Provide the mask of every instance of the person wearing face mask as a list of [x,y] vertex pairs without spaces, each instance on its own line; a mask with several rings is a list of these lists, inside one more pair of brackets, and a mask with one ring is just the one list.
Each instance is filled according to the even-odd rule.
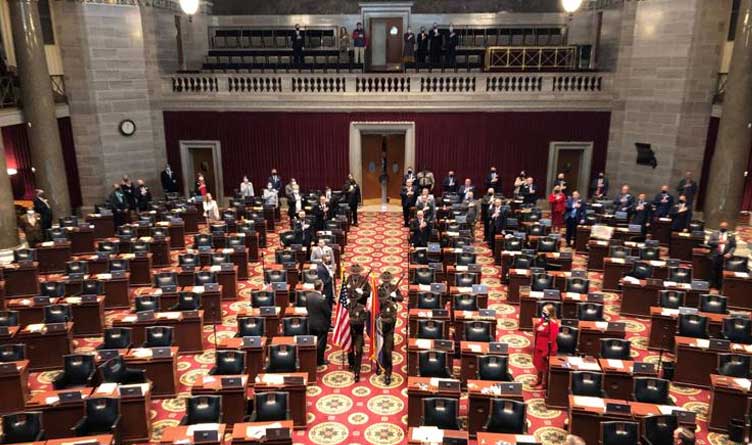
[[633,211],[630,222],[633,225],[639,225],[641,228],[641,233],[645,234],[650,223],[652,215],[652,206],[647,200],[645,193],[640,193],[634,204]]
[[278,199],[278,190],[274,188],[272,182],[268,182],[266,187],[263,192],[263,198],[265,207],[266,206],[277,208],[279,204]]
[[489,211],[489,225],[487,242],[489,249],[493,250],[495,241],[495,235],[503,235],[506,228],[507,219],[512,210],[508,207],[510,206],[504,205],[500,198],[495,198],[493,204],[493,205]]
[[435,218],[436,212],[436,206],[433,197],[429,194],[428,189],[422,189],[421,193],[418,198],[416,202],[416,210],[422,210],[425,218],[429,222],[433,222]]
[[443,43],[443,37],[438,28],[437,23],[434,23],[430,33],[430,60],[432,67],[438,67],[440,64],[441,55]]
[[128,208],[125,197],[120,185],[117,183],[113,183],[113,190],[110,194],[108,199],[110,208],[113,214],[113,220],[116,228],[120,226],[126,222],[126,216]]
[[403,62],[405,65],[415,62],[415,53],[416,37],[409,26],[407,30],[403,37],[404,42],[403,45]]
[[566,204],[565,215],[566,229],[566,242],[568,246],[573,246],[576,234],[576,226],[584,222],[586,210],[586,205],[584,200],[580,196],[579,192],[575,190],[567,201]]
[[361,22],[358,22],[354,31],[353,30],[352,38],[354,49],[354,62],[357,64],[364,64],[364,57],[365,51],[367,47],[367,38]]
[[604,172],[600,172],[597,178],[594,179],[591,184],[590,191],[591,197],[596,200],[605,200],[608,194],[609,182],[605,176]]
[[417,39],[417,63],[418,67],[425,66],[426,62],[426,57],[428,52],[429,40],[429,36],[426,31],[425,27],[421,27]]
[[404,185],[406,184],[408,180],[412,180],[414,181],[416,180],[416,176],[412,167],[408,167],[407,169],[407,173],[403,176],[402,183]]
[[523,199],[524,203],[529,206],[534,206],[537,200],[537,195],[538,191],[537,187],[534,183],[533,177],[529,176],[525,179],[525,183],[520,187],[520,194]]
[[138,210],[143,212],[148,210],[150,204],[152,200],[152,196],[149,188],[147,187],[142,179],[138,179],[136,184],[135,193],[136,202]]
[[240,185],[240,193],[242,197],[251,197],[255,196],[253,184],[249,179],[247,175],[244,175],[242,181]]
[[177,180],[176,176],[174,172],[168,163],[165,168],[161,173],[160,177],[162,186],[165,194],[170,193],[177,193],[178,189]]
[[28,209],[18,220],[18,227],[25,235],[26,242],[31,249],[35,247],[44,240],[41,220],[38,214],[35,213],[33,209]]
[[519,196],[521,193],[521,189],[524,184],[525,186],[527,176],[525,171],[521,171],[519,175],[515,178],[514,185],[514,196]]
[[500,176],[497,172],[496,166],[492,166],[490,169],[485,181],[485,189],[493,188],[495,190],[501,190],[500,186],[502,182]]
[[450,67],[456,68],[456,49],[459,43],[459,37],[457,33],[454,29],[453,24],[450,23],[449,28],[449,32],[447,36],[446,43],[446,47],[445,66]]
[[475,188],[470,178],[466,178],[463,185],[459,188],[458,192],[461,198],[461,199],[465,200],[468,198],[468,194],[472,194],[474,192]]
[[566,197],[559,187],[555,186],[552,192],[549,196],[548,199],[550,206],[552,226],[553,231],[559,232],[564,224],[564,215],[566,207]]
[[355,180],[354,176],[350,173],[344,185],[343,190],[346,194],[348,204],[350,208],[351,218],[351,225],[358,227],[358,209],[361,199],[361,192],[359,186]]
[[286,197],[288,201],[292,199],[293,195],[294,188],[297,186],[297,182],[295,178],[291,178],[290,183],[285,186],[285,197]]
[[620,192],[614,201],[616,211],[625,213],[630,216],[634,209],[634,205],[635,201],[634,197],[631,193],[629,185],[623,185]]
[[415,247],[426,247],[431,233],[431,227],[430,222],[426,219],[422,210],[418,210],[416,213],[416,218],[411,225],[411,245]]
[[309,251],[312,237],[310,225],[306,219],[305,211],[299,210],[291,222],[291,226],[293,230],[297,244],[301,244]]
[[443,189],[444,193],[457,193],[459,186],[456,179],[453,171],[449,171],[448,176],[444,179],[443,184]]
[[474,229],[475,223],[477,219],[478,213],[478,201],[474,199],[474,191],[468,191],[465,195],[465,197],[461,204],[461,209],[465,214],[467,223],[471,228],[470,234],[473,239],[474,237]]
[[304,32],[300,28],[300,24],[295,24],[295,30],[292,37],[293,61],[293,66],[298,68],[302,68],[304,57],[303,59],[303,55],[305,44],[305,39]]
[[421,171],[417,175],[418,186],[422,190],[427,189],[432,193],[435,183],[434,174],[430,171],[424,166]]
[[409,227],[410,211],[411,208],[416,206],[417,199],[418,195],[418,190],[417,185],[414,184],[414,179],[411,178],[407,180],[404,186],[401,191],[401,201],[403,212],[404,227]]
[[694,202],[694,198],[697,194],[698,188],[697,182],[692,178],[692,172],[687,171],[684,178],[680,181],[677,187],[677,192],[686,196],[687,203],[691,211]]
[[678,201],[671,209],[669,214],[672,219],[672,231],[686,231],[689,225],[691,215],[690,206],[685,195],[681,194],[679,197]]
[[282,180],[280,175],[278,175],[277,171],[274,167],[271,171],[271,174],[267,180],[268,183],[271,183],[273,188],[279,192],[282,188]]
[[707,243],[710,249],[709,255],[712,265],[710,286],[720,290],[722,287],[722,277],[724,261],[732,257],[736,248],[736,242],[735,235],[728,232],[728,223],[724,221],[720,223],[719,230],[713,232],[709,238]]
[[663,185],[660,192],[656,195],[653,201],[654,211],[654,218],[662,218],[668,216],[670,211],[674,204],[674,197],[668,192],[669,188],[669,185]]
[[295,215],[296,215],[303,210],[303,201],[298,184],[294,184],[292,187],[291,195],[288,199],[288,214],[291,221],[293,220]]
[[480,202],[481,215],[481,219],[483,224],[484,232],[483,238],[485,241],[488,237],[490,216],[490,210],[493,206],[495,197],[495,192],[494,188],[488,188],[487,193],[481,197]]
[[568,194],[569,192],[567,188],[568,183],[567,182],[564,173],[558,173],[556,181],[555,179],[554,185],[559,187],[562,193]]
[[319,198],[319,203],[313,207],[314,225],[314,229],[317,231],[321,231],[325,229],[325,225],[330,216],[330,209],[326,201],[326,197],[322,194]]
[[537,388],[543,386],[545,389],[545,381],[544,376],[548,369],[549,357],[556,354],[558,349],[557,338],[560,326],[556,316],[555,307],[551,304],[545,304],[541,310],[541,315],[539,319],[535,321],[534,328],[534,333],[535,337],[534,344],[533,363],[537,373],[536,381],[532,386]]

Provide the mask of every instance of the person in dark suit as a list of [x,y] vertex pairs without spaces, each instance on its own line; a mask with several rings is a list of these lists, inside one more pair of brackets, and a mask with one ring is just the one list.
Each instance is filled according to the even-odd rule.
[[428,52],[429,42],[429,36],[426,31],[425,27],[421,27],[417,39],[418,44],[417,53],[417,59],[416,61],[419,67],[425,65],[426,61],[426,57]]
[[317,366],[326,365],[325,354],[329,329],[331,324],[332,309],[321,292],[325,286],[321,280],[316,280],[314,283],[315,292],[308,292],[306,296],[306,307],[308,315],[309,332],[317,338]]
[[314,223],[314,228],[317,232],[325,229],[325,224],[329,217],[330,213],[329,207],[327,204],[325,195],[321,195],[319,198],[319,203],[313,207]]
[[432,28],[430,32],[430,60],[432,67],[439,67],[441,60],[441,55],[443,43],[443,37],[438,28],[437,23],[434,23]]
[[293,219],[292,224],[292,229],[295,235],[296,244],[297,243],[302,245],[308,249],[310,249],[311,239],[312,241],[311,227],[306,218],[305,210],[300,210],[297,214]]
[[418,210],[416,214],[416,218],[411,225],[411,245],[415,247],[426,247],[431,233],[431,226],[429,221],[424,217],[424,213],[422,210]]
[[620,192],[616,197],[614,201],[615,207],[615,211],[625,213],[630,217],[634,209],[634,196],[631,194],[629,185],[623,185]]
[[524,204],[529,205],[535,205],[537,198],[537,192],[538,194],[537,186],[534,185],[534,177],[528,176],[525,181],[525,182],[520,188],[520,195],[522,196]]
[[668,191],[670,186],[666,185],[663,185],[660,192],[656,195],[653,201],[654,211],[654,218],[662,218],[668,216],[670,211],[674,204],[674,198]]
[[707,243],[710,249],[709,255],[712,265],[711,281],[710,286],[720,290],[722,288],[723,268],[724,260],[731,258],[735,252],[736,246],[736,242],[735,235],[728,232],[728,223],[724,221],[720,223],[719,230],[712,233]]
[[512,210],[508,206],[503,204],[502,200],[499,198],[495,198],[494,201],[493,206],[489,211],[489,228],[487,242],[490,249],[493,250],[496,235],[503,235],[507,225],[507,219]]
[[160,177],[163,190],[165,194],[170,193],[177,193],[178,189],[177,178],[174,171],[173,171],[168,163],[165,168],[161,173]]
[[48,230],[52,227],[53,213],[50,204],[46,198],[44,190],[37,188],[35,197],[33,200],[33,208],[35,213],[39,216],[41,224],[42,236],[46,239],[48,236]]
[[412,167],[407,167],[407,173],[403,176],[402,180],[402,184],[405,185],[406,184],[408,180],[412,180],[415,184],[415,182],[417,178]]
[[327,252],[322,257],[320,262],[316,263],[316,271],[318,279],[323,283],[322,292],[326,299],[327,303],[331,309],[334,304],[334,272],[335,268],[334,257]]
[[464,200],[467,199],[467,196],[470,192],[470,194],[474,193],[475,187],[472,183],[471,179],[467,178],[466,178],[463,185],[459,188],[458,192],[460,196],[460,198]]
[[110,194],[108,199],[110,208],[112,210],[114,223],[116,228],[119,227],[126,222],[126,216],[128,211],[128,207],[125,196],[121,187],[118,183],[113,183],[113,190]]
[[304,49],[305,45],[305,39],[304,32],[300,30],[300,25],[296,23],[292,38],[293,60],[293,65],[297,68],[302,68],[304,59],[303,54]]
[[41,224],[41,220],[38,214],[32,209],[28,209],[27,212],[22,215],[18,218],[18,227],[25,235],[26,242],[30,248],[35,248],[40,242],[44,241],[44,237]]
[[123,175],[120,187],[124,195],[128,210],[136,210],[136,196],[135,187],[128,175]]
[[572,246],[575,238],[577,225],[584,221],[585,217],[586,203],[580,196],[579,191],[573,191],[571,196],[567,200],[565,213],[566,233],[566,240],[567,246]]
[[417,186],[412,179],[408,179],[405,185],[401,191],[401,201],[403,212],[404,227],[409,227],[410,209],[416,205],[417,198],[418,194],[418,190]]
[[422,189],[421,193],[416,201],[416,210],[422,210],[425,218],[430,224],[434,221],[436,214],[436,204],[433,196],[429,194],[428,189]]
[[489,239],[488,238],[490,215],[490,211],[494,205],[495,196],[493,188],[489,188],[484,196],[480,200],[480,215],[484,230],[483,240]]
[[152,200],[152,196],[149,188],[147,187],[142,179],[138,179],[135,191],[135,196],[137,204],[138,211],[145,211],[149,210],[149,206]]
[[502,181],[500,175],[498,175],[496,167],[492,166],[485,180],[485,189],[493,188],[495,192],[501,192],[501,187]]
[[689,225],[691,212],[689,204],[685,195],[681,194],[679,197],[678,201],[671,209],[669,214],[672,219],[672,231],[686,231]]
[[448,176],[444,179],[443,184],[443,193],[456,193],[459,188],[459,185],[453,171],[449,171]]
[[359,187],[352,174],[348,174],[348,177],[343,188],[346,194],[351,213],[351,224],[354,226],[358,226],[358,208],[361,198],[361,192]]
[[474,199],[474,194],[471,190],[466,194],[464,199],[461,204],[461,210],[465,214],[467,223],[471,228],[471,236],[474,236],[474,227],[478,217],[478,201]]
[[283,187],[281,176],[279,176],[276,169],[272,169],[271,174],[267,180],[267,183],[271,183],[273,188],[279,192],[282,190],[282,185]]
[[608,194],[609,184],[608,178],[606,178],[604,172],[600,172],[597,178],[593,179],[590,189],[591,197],[596,200],[605,200]]
[[652,205],[648,202],[645,193],[640,193],[635,203],[630,221],[631,224],[641,226],[641,232],[645,234],[652,218]]
[[454,29],[453,24],[450,23],[449,28],[449,33],[448,33],[445,45],[446,47],[445,66],[450,67],[455,67],[456,61],[456,49],[459,44],[459,37],[458,33]]
[[698,184],[694,180],[692,176],[692,172],[687,171],[684,178],[680,181],[676,189],[679,194],[685,195],[687,204],[690,210],[690,214],[693,207],[695,197],[697,193],[698,189]]

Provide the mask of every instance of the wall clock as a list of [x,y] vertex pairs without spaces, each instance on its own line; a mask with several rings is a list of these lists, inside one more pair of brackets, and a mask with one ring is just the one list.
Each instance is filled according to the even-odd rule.
[[129,119],[124,119],[126,120],[121,121],[119,125],[119,130],[123,136],[132,136],[136,131],[136,127],[135,122]]

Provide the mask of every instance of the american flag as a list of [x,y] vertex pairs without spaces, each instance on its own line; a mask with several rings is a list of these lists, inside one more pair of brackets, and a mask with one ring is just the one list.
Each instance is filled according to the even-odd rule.
[[350,326],[348,292],[343,279],[339,297],[333,336],[334,343],[345,351],[349,351],[352,339],[351,337]]

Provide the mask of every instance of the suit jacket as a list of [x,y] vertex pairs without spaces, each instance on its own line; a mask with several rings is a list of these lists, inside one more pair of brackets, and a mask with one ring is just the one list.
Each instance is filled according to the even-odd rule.
[[486,190],[489,188],[493,188],[495,192],[499,193],[500,191],[501,193],[501,185],[502,183],[501,176],[497,173],[495,182],[492,178],[492,174],[490,173],[486,176],[485,181],[485,186]]
[[[590,190],[591,196],[595,196],[598,189],[598,182],[599,178],[594,178],[591,183]],[[604,177],[603,180],[603,184],[601,188],[601,192],[603,196],[604,197],[608,195],[608,193],[609,183],[608,178]]]
[[[333,279],[332,275],[327,268],[323,263],[317,263],[317,275],[324,285],[323,292],[329,307],[333,306],[334,302]],[[332,268],[334,265],[332,262]]]
[[334,259],[334,254],[333,249],[329,246],[325,246],[322,248],[317,245],[311,249],[311,256],[310,258],[311,262],[320,262],[325,254],[329,254],[333,261]]
[[149,204],[152,200],[152,196],[150,191],[148,187],[144,186],[143,188],[138,187],[135,189],[136,195],[135,194],[137,205],[138,210],[143,211],[148,210]]
[[681,204],[677,202],[671,209],[669,214],[672,218],[672,231],[682,231],[686,229],[689,225],[691,214],[691,210],[688,203],[685,206],[685,210],[682,212],[681,210]]
[[324,210],[319,203],[314,206],[313,209],[314,222],[314,226],[316,230],[324,230],[326,221],[329,217],[330,209]]
[[736,242],[735,235],[731,234],[730,232],[726,232],[726,241],[723,247],[722,251],[719,251],[719,246],[721,243],[721,239],[722,235],[720,231],[714,231],[711,235],[707,243],[711,250],[710,255],[713,258],[724,255],[728,254],[733,255],[735,251],[736,247]]
[[537,198],[538,190],[538,186],[534,184],[533,185],[529,185],[526,183],[520,187],[520,194],[523,198],[524,203],[529,204],[535,204]]
[[462,200],[466,199],[465,195],[468,191],[472,191],[475,195],[475,186],[471,185],[467,187],[463,184],[459,189],[459,191],[458,192]]
[[693,181],[689,182],[685,177],[679,183],[676,191],[680,194],[684,194],[686,197],[688,205],[691,207],[693,203],[695,195],[696,195],[698,188],[697,182]]
[[[443,182],[443,191],[446,193],[457,193],[457,192],[460,187],[457,181],[457,177],[449,178],[451,177],[446,177]],[[450,182],[451,180],[452,184],[450,186]]]
[[650,222],[652,215],[652,208],[651,204],[647,201],[637,201],[633,207],[634,211],[631,218],[631,224],[639,225],[644,227],[646,225]]
[[671,194],[667,193],[658,193],[655,197],[653,201],[655,212],[655,218],[665,217],[669,215],[670,211],[674,204],[674,198]]
[[353,208],[357,208],[361,200],[361,194],[359,185],[356,183],[346,183],[343,189],[347,195],[347,201],[351,209]]
[[414,182],[413,183],[415,187],[417,184],[415,182],[417,178],[414,172],[411,174],[407,174],[403,175],[402,182],[402,183],[404,186],[407,182],[407,180],[412,178]]
[[417,178],[419,189],[427,188],[431,191],[433,190],[435,183],[435,179],[433,173],[429,171],[422,171],[417,174]]
[[52,224],[53,214],[50,205],[39,198],[35,197],[33,201],[33,206],[34,210],[40,217],[43,231],[47,229],[51,228]]
[[292,39],[292,49],[296,51],[303,50],[305,45],[305,32],[301,30],[296,33],[294,30],[291,37]]
[[26,240],[30,247],[35,247],[36,245],[44,240],[41,218],[37,215],[33,223],[29,219],[28,214],[24,214],[18,218],[18,227],[23,231],[26,236]]
[[418,40],[418,51],[425,52],[429,49],[428,48],[429,37],[427,32],[422,32],[418,34],[417,42]]
[[462,202],[461,208],[466,211],[465,212],[468,224],[472,225],[476,222],[478,215],[478,201],[476,200],[468,201],[470,200],[466,200]]
[[[412,190],[409,190],[407,186],[403,186],[401,193],[402,206],[409,208],[415,206],[418,194],[418,189],[416,185],[412,185]],[[409,191],[413,191],[411,195],[407,195]]]
[[435,204],[433,200],[429,200],[426,202],[420,201],[416,201],[416,210],[423,210],[425,219],[430,222],[434,221],[436,210]]
[[[583,199],[575,199],[570,197],[567,200],[566,204],[565,219],[570,219],[574,218],[578,222],[582,221],[585,217],[586,204]],[[575,208],[575,204],[579,204],[579,208]]]
[[309,323],[309,327],[311,330],[322,331],[327,331],[330,326],[332,313],[332,309],[324,295],[318,292],[308,292],[306,296],[306,308],[308,313]]
[[178,191],[177,182],[177,178],[174,171],[171,171],[171,174],[168,174],[166,170],[163,170],[160,176],[162,187],[165,193],[175,193]]
[[267,180],[267,184],[271,183],[273,188],[279,191],[282,189],[282,181],[280,176],[276,174],[276,181],[273,176],[269,176]]
[[424,228],[420,228],[420,224],[418,219],[415,219],[411,224],[411,244],[416,247],[426,247],[431,233],[431,225],[429,221],[424,218],[426,225]]
[[619,193],[616,198],[614,202],[617,210],[621,212],[625,212],[629,213],[633,212],[635,200],[634,196],[630,193],[625,194]]

